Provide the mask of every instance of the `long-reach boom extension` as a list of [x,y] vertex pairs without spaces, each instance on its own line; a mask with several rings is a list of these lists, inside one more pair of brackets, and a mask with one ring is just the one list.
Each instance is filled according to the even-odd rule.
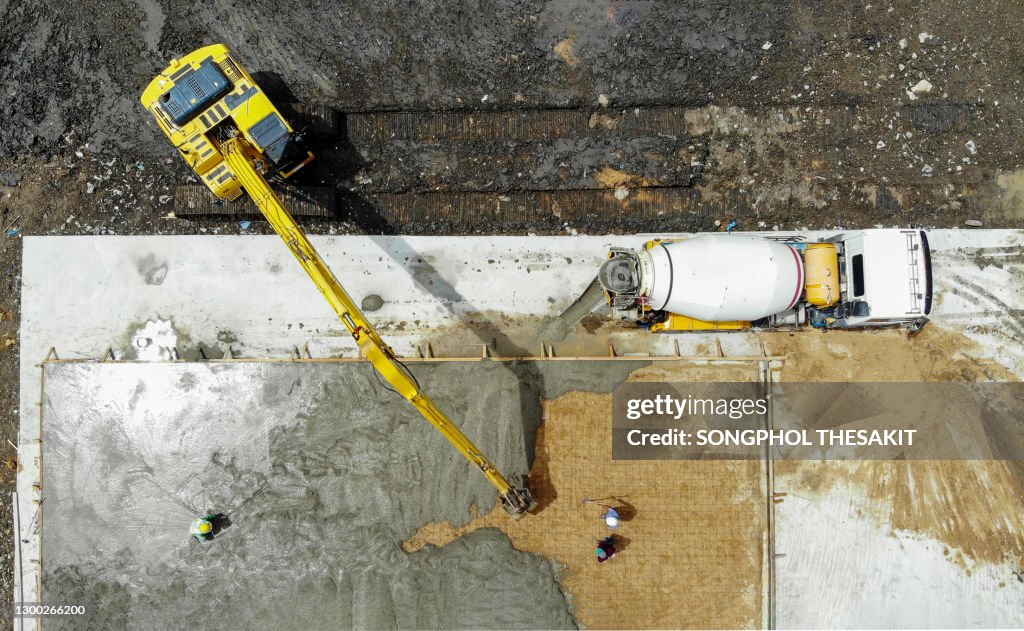
[[362,313],[325,263],[273,190],[251,162],[249,156],[258,155],[241,136],[237,136],[221,144],[220,148],[228,166],[273,228],[282,239],[308,274],[353,337],[362,353],[382,376],[453,444],[496,488],[504,509],[514,517],[519,518],[527,512],[532,502],[529,492],[525,487],[520,489],[513,488],[500,472],[476,446],[420,388],[414,379]]
[[314,159],[297,133],[224,44],[212,44],[176,59],[147,86],[140,99],[172,144],[215,197],[223,201],[235,201],[246,191],[330,304],[374,368],[494,484],[505,510],[518,519],[533,505],[528,488],[513,488],[500,472],[419,387],[415,379],[370,324],[330,270],[267,182],[268,177],[288,178]]

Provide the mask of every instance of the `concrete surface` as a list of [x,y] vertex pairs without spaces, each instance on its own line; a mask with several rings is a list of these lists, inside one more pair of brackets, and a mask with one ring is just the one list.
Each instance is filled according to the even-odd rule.
[[[784,556],[777,559],[777,628],[808,629],[833,628],[855,629],[862,628],[920,629],[937,628],[1024,628],[1024,587],[1013,577],[1012,570],[1020,571],[1011,558],[999,563],[964,562],[962,552],[948,542],[920,532],[898,530],[893,528],[892,515],[896,510],[858,484],[849,483],[843,478],[854,477],[848,469],[833,470],[826,493],[795,492],[784,479],[777,488],[791,491],[785,501],[776,507],[776,551]],[[989,520],[1002,519],[997,515],[1009,507],[1000,503],[1005,481],[986,476],[983,469],[946,472],[938,481],[927,477],[918,481],[948,485],[953,493],[989,493],[998,498],[987,513],[969,517],[979,529],[985,529]],[[949,510],[944,501],[936,501],[938,518],[952,523],[967,518],[965,511]],[[883,471],[875,470],[873,486],[892,487]],[[1021,537],[1015,523],[1008,536]],[[998,546],[998,538],[992,537],[989,545]]]
[[[437,520],[467,524],[475,507],[488,511],[495,501],[494,489],[403,400],[380,387],[365,364],[121,364],[66,364],[46,366],[44,420],[43,598],[48,602],[84,603],[94,612],[83,620],[45,621],[44,629],[203,628],[212,620],[232,628],[566,628],[574,625],[552,561],[514,550],[505,535],[491,529],[452,545],[407,555],[398,546],[421,525]],[[516,375],[497,364],[419,366],[418,378],[505,474],[526,473],[525,425],[539,425],[539,418],[523,419],[524,410],[540,409],[509,395],[520,388]],[[232,524],[207,544],[197,543],[187,533],[192,517],[209,512],[229,513]]]

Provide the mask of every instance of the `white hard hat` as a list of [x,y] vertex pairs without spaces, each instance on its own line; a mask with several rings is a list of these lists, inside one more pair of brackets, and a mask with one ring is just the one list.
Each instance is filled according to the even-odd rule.
[[620,522],[620,518],[618,512],[613,508],[609,507],[607,513],[603,516],[606,524],[608,527],[613,529],[617,527]]

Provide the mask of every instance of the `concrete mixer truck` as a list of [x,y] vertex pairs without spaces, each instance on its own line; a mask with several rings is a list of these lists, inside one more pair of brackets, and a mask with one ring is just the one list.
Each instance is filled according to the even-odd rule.
[[774,330],[804,327],[833,328],[906,327],[916,332],[926,324],[933,303],[930,252],[925,230],[852,230],[810,240],[797,235],[706,233],[683,239],[649,241],[640,251],[612,247],[597,276],[614,315],[656,332],[719,331],[751,329]]

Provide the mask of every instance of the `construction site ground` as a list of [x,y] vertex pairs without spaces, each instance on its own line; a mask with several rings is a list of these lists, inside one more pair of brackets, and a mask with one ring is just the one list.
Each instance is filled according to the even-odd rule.
[[[899,607],[879,613],[873,604],[888,599],[928,604],[930,623],[1013,626],[1022,596],[1013,573],[1022,564],[1020,465],[1006,462],[775,463],[776,518],[774,572],[766,555],[768,500],[762,462],[617,462],[610,459],[609,394],[620,380],[694,381],[758,379],[761,362],[771,362],[775,379],[786,381],[1001,381],[1016,380],[1024,361],[1008,312],[1019,314],[1024,297],[1015,283],[1022,263],[1010,252],[1024,237],[1020,231],[936,231],[932,233],[936,266],[953,271],[940,276],[936,321],[914,338],[901,331],[655,336],[592,316],[558,339],[557,318],[585,288],[595,266],[587,251],[640,243],[643,237],[386,237],[316,237],[318,249],[335,266],[380,271],[353,275],[347,284],[356,297],[382,292],[374,315],[399,353],[410,358],[423,353],[471,361],[470,378],[433,378],[429,356],[411,364],[453,408],[474,438],[522,426],[521,450],[484,445],[514,471],[529,472],[543,510],[519,522],[509,521],[474,475],[474,502],[422,490],[427,483],[440,490],[453,475],[425,476],[409,497],[402,475],[416,469],[411,441],[437,439],[432,430],[367,376],[324,389],[345,401],[319,408],[345,411],[309,415],[320,429],[303,439],[303,451],[325,455],[298,459],[300,481],[278,487],[258,523],[274,521],[272,505],[290,506],[330,463],[356,454],[331,451],[339,430],[354,422],[380,428],[411,415],[389,450],[397,467],[359,460],[391,489],[388,506],[403,506],[374,522],[387,524],[389,545],[431,553],[483,527],[501,528],[514,548],[554,560],[566,614],[587,627],[640,627],[654,624],[735,627],[763,627],[773,602],[776,625],[791,627],[896,624],[915,613]],[[330,311],[275,237],[115,237],[27,238],[22,360],[22,417],[36,419],[41,388],[39,363],[53,346],[47,370],[89,370],[104,388],[79,385],[67,406],[50,404],[43,431],[80,435],[74,428],[103,408],[91,403],[100,391],[113,415],[101,428],[124,422],[125,400],[156,400],[139,409],[170,410],[168,419],[140,415],[145,425],[217,442],[224,432],[201,422],[186,432],[178,416],[184,397],[170,394],[178,387],[201,388],[201,399],[255,419],[269,417],[255,405],[239,404],[241,395],[262,403],[284,397],[292,386],[254,387],[280,366],[357,361],[351,340],[338,334]],[[135,506],[134,492],[147,502],[168,503],[166,517],[152,516],[160,545],[142,560],[184,547],[171,521],[183,508],[170,497],[191,499],[203,483],[152,486],[147,481],[165,460],[159,447],[139,465],[121,465],[129,495],[82,489],[82,496],[114,507]],[[55,502],[42,510],[43,553],[35,552],[32,537],[21,546],[26,590],[38,584],[37,557],[47,572],[60,567],[60,516],[54,542],[47,544],[47,510],[60,514],[60,482],[90,476],[66,476],[59,453],[42,468]],[[581,500],[619,494],[636,512],[619,532],[631,541],[613,563],[597,565],[588,541],[600,533],[597,508]],[[29,520],[37,447],[30,424],[22,426],[24,519]],[[502,558],[512,552],[483,531],[447,553],[454,559],[482,545]],[[199,375],[261,364],[269,367],[244,378],[169,378],[182,369]],[[273,457],[250,456],[232,475],[292,459],[283,452]],[[133,391],[133,379],[99,378],[117,372],[155,375],[156,383]],[[171,591],[168,598],[139,602],[139,614],[161,610],[185,592]],[[81,463],[96,458],[89,445],[110,445],[110,440],[75,441]],[[999,310],[974,292],[985,281],[1005,303]],[[1005,448],[1021,448],[1020,434],[1011,432],[989,436]],[[353,607],[367,624],[389,609]],[[196,465],[215,473],[231,461],[220,457]],[[362,432],[358,458],[379,452]],[[123,364],[117,362],[177,358],[187,363]],[[542,358],[501,363],[484,355]],[[351,407],[355,391],[375,405]],[[70,271],[52,282],[48,264]],[[509,280],[526,275],[531,283],[511,289]],[[323,488],[319,495],[344,499],[344,492]],[[227,485],[242,498],[249,483]],[[343,581],[332,586],[341,595],[354,586]],[[425,453],[461,460],[443,448]],[[409,581],[425,580],[416,568],[407,570]],[[511,294],[515,307],[496,316]],[[542,359],[544,335],[553,358]],[[368,583],[352,594],[376,593]],[[317,512],[340,507],[324,500]],[[487,266],[471,267],[485,256],[493,257]],[[304,380],[297,392],[318,390]],[[239,520],[237,533],[256,525]],[[204,297],[180,304],[182,294]],[[111,562],[100,554],[94,570]],[[450,507],[434,515],[433,502]]]
[[[741,230],[889,226],[957,227],[972,219],[994,228],[1024,228],[1021,84],[1023,22],[1015,0],[920,0],[858,4],[828,0],[663,3],[603,2],[420,3],[413,8],[359,2],[331,8],[271,0],[250,3],[96,0],[65,4],[0,2],[0,284],[0,436],[6,452],[0,472],[5,498],[15,486],[19,416],[19,368],[23,237],[50,235],[266,234],[266,225],[225,216],[196,222],[173,218],[175,188],[191,177],[136,100],[144,85],[174,56],[215,40],[228,43],[277,99],[329,104],[338,111],[339,134],[314,140],[318,160],[301,182],[335,188],[339,199],[333,218],[302,223],[313,234],[583,235],[724,229],[734,219]],[[880,531],[918,532],[947,543],[955,566],[978,575],[993,564],[1021,564],[1020,506],[1021,472],[1010,463],[867,464],[850,473],[840,463],[807,468],[786,462],[778,480],[801,487],[805,498],[835,488],[835,479],[849,478],[846,510],[878,521]],[[785,379],[1019,379],[1004,360],[1021,334],[1021,306],[969,279],[945,300],[972,305],[991,322],[926,331],[911,345],[895,343],[895,333],[765,338],[765,347],[787,356]],[[966,486],[928,498],[898,499],[899,481],[911,471],[937,483],[953,474]],[[450,329],[518,348],[526,344],[494,334],[510,323],[492,313],[478,324],[451,323]],[[11,504],[0,504],[0,554],[12,561]],[[994,252],[982,249],[945,260],[946,272],[960,274]],[[236,333],[229,327],[188,347],[222,349]],[[0,591],[11,594],[14,563],[0,563]],[[994,254],[1010,278],[1021,278],[1009,250]],[[159,261],[139,262],[139,274],[161,282]],[[812,599],[815,591],[798,582],[778,591]],[[1011,576],[992,579],[1002,590],[1019,589]],[[55,279],[75,271],[50,265]],[[95,358],[99,335],[82,354]],[[440,525],[422,538],[448,536]],[[1006,495],[984,492],[996,480]],[[130,337],[106,342],[127,349]],[[980,520],[983,536],[965,529]],[[119,321],[120,335],[138,329]],[[858,593],[872,595],[866,578]],[[558,399],[544,409],[574,403]]]
[[[557,628],[579,624],[593,629],[659,626],[754,628],[763,625],[765,515],[764,463],[611,462],[607,413],[611,390],[621,379],[758,378],[757,364],[717,368],[657,367],[635,362],[537,361],[527,367],[537,380],[525,383],[518,367],[496,362],[460,361],[415,366],[417,376],[445,408],[461,411],[460,423],[504,471],[524,471],[524,440],[537,445],[529,482],[539,504],[537,514],[516,523],[494,504],[492,489],[481,476],[465,477],[463,459],[398,399],[374,385],[372,371],[360,363],[109,364],[55,363],[46,365],[44,428],[43,596],[48,601],[89,601],[94,615],[74,621],[76,628],[145,628],[197,623],[209,616],[205,604],[219,598],[221,612],[243,627],[301,619],[312,628],[328,628],[341,619],[359,628],[443,626],[454,623],[485,627]],[[233,514],[231,528],[207,550],[182,535],[179,522],[212,506],[239,505],[262,488],[257,498]],[[580,501],[610,495],[626,519],[620,530],[620,556],[604,566],[594,562],[592,546],[602,535],[601,506]],[[509,543],[468,533],[486,526],[508,533]],[[372,404],[357,414],[342,403],[358,397]],[[112,542],[105,533],[124,521],[134,524]],[[401,544],[410,555],[383,552]],[[101,478],[87,475],[99,465],[106,472]],[[453,610],[452,603],[468,593],[472,596]],[[543,426],[532,414],[543,405]],[[235,582],[218,581],[225,573],[238,576]],[[455,531],[466,540],[453,545]]]

